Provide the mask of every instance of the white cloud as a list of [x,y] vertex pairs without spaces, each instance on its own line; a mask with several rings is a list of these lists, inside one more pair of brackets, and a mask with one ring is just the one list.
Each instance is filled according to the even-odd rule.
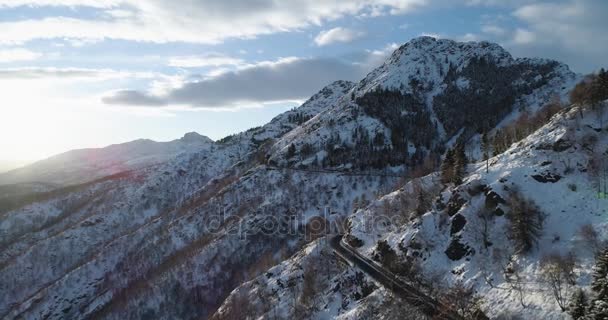
[[512,38],[514,54],[527,55],[532,54],[556,59],[568,62],[576,70],[586,72],[592,71],[605,64],[605,58],[608,51],[608,20],[605,15],[608,11],[608,1],[588,0],[570,0],[557,3],[538,3],[521,6],[512,15],[525,25],[514,32]]
[[324,85],[337,80],[358,80],[381,63],[399,46],[394,42],[379,50],[371,50],[361,53],[355,57],[355,61],[346,61],[335,58],[309,58],[289,57],[271,61],[264,61],[253,64],[246,64],[239,66],[234,70],[219,69],[202,77],[193,78],[173,77],[153,82],[153,89],[146,91],[139,91],[130,89],[117,91],[104,97],[103,102],[110,105],[164,107],[184,106],[220,109],[226,109],[284,101],[294,101],[306,99]]
[[63,79],[68,80],[82,80],[103,81],[113,79],[128,78],[151,79],[159,76],[158,74],[146,72],[136,72],[120,71],[109,69],[97,69],[75,68],[49,68],[26,67],[22,68],[8,68],[0,69],[0,79],[25,80],[36,80],[41,79],[45,80],[54,79],[59,80]]
[[423,36],[430,37],[437,39],[443,38],[443,36],[437,33],[428,33],[424,32],[424,33],[419,34],[419,36]]
[[0,7],[8,7],[31,6],[67,6],[71,7],[76,6],[85,6],[99,8],[108,8],[119,5],[124,0],[0,0]]
[[460,41],[464,41],[466,42],[473,41],[478,41],[480,40],[478,35],[471,33],[467,33],[457,39]]
[[183,82],[182,85],[169,90],[163,96],[134,90],[123,90],[115,92],[102,100],[107,104],[116,105],[151,106],[185,105],[207,108],[235,108],[246,105],[283,101],[290,101],[303,99],[309,96],[326,84],[338,79],[357,79],[362,77],[367,70],[362,66],[351,63],[329,58],[306,58],[288,57],[273,61],[265,61],[239,68],[235,71],[221,72],[216,75],[200,80]]
[[526,44],[533,43],[536,39],[536,37],[534,33],[528,30],[520,28],[516,29],[513,37],[513,41],[517,44]]
[[235,66],[244,64],[244,61],[241,59],[231,57],[219,54],[207,54],[209,55],[192,56],[188,56],[174,57],[169,60],[169,66],[187,68],[204,67]]
[[526,23],[530,32],[535,34],[537,40],[549,43],[551,42],[562,45],[570,49],[579,50],[584,47],[586,51],[596,50],[600,52],[607,52],[608,46],[608,20],[605,16],[608,12],[608,2],[591,0],[572,0],[564,3],[545,3],[522,6],[514,12],[514,16]]
[[339,42],[346,43],[351,42],[365,35],[363,32],[356,31],[348,28],[337,27],[332,29],[322,31],[315,37],[314,42],[319,46],[323,46]]
[[487,25],[483,25],[481,29],[483,33],[489,34],[495,36],[503,36],[508,32],[503,28],[495,25],[489,24]]
[[[297,30],[313,25],[320,25],[324,22],[350,15],[361,15],[373,12],[377,14],[404,14],[427,4],[427,0],[355,0],[351,1],[333,0],[301,0],[285,1],[263,0],[229,0],[225,1],[159,0],[112,0],[108,1],[80,0],[10,0],[0,0],[0,5],[8,6],[31,5],[83,5],[106,9],[112,19],[91,20],[62,17],[49,17],[36,19],[0,22],[0,42],[9,43],[19,43],[35,39],[66,38],[89,39],[115,39],[163,43],[176,41],[196,43],[217,43],[229,38],[251,38],[259,35]],[[119,4],[132,9],[133,15],[116,11]]]
[[42,54],[35,52],[22,48],[16,48],[10,49],[0,50],[0,63],[6,63],[24,61],[28,61],[35,60],[41,57]]

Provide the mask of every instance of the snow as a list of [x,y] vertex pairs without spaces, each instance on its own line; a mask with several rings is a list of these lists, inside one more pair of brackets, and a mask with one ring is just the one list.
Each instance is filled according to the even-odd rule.
[[[401,193],[408,193],[405,189],[385,196],[350,218],[353,225],[351,233],[365,243],[359,250],[370,257],[376,243],[380,240],[386,240],[398,253],[400,246],[407,246],[414,238],[428,249],[418,261],[426,276],[439,276],[441,282],[452,284],[461,279],[474,288],[484,301],[485,309],[490,317],[513,313],[525,318],[564,319],[565,315],[559,309],[546,285],[541,281],[539,264],[543,256],[556,252],[561,254],[574,253],[577,259],[577,285],[588,289],[594,257],[588,245],[581,241],[580,230],[583,225],[592,225],[605,240],[608,229],[608,202],[604,199],[598,199],[593,174],[584,171],[591,156],[590,152],[583,149],[583,139],[591,135],[599,137],[594,150],[608,150],[608,134],[590,129],[600,127],[594,112],[587,110],[584,118],[579,119],[579,110],[575,108],[559,114],[548,124],[504,153],[491,159],[490,173],[486,173],[485,162],[473,163],[469,168],[470,173],[460,188],[450,187],[442,192],[442,198],[447,200],[456,192],[462,192],[470,185],[485,184],[506,200],[508,195],[504,188],[517,189],[527,198],[533,200],[546,215],[542,236],[533,252],[527,255],[513,255],[509,239],[505,233],[507,221],[504,217],[496,217],[490,226],[490,240],[493,244],[489,249],[485,249],[477,233],[482,222],[476,214],[484,207],[485,195],[468,196],[468,201],[457,213],[466,217],[467,222],[461,234],[462,241],[474,249],[476,253],[457,261],[451,261],[444,253],[451,238],[441,210],[435,208],[411,224],[394,227],[389,232],[369,233],[366,228],[378,213],[378,209],[384,201],[389,201]],[[516,294],[504,278],[502,270],[509,255],[522,267],[526,308],[522,308]],[[530,177],[543,171],[550,171],[561,175],[562,179],[555,183],[541,183]],[[571,148],[561,152],[546,150],[543,146],[552,145],[561,139],[575,142]],[[485,282],[484,276],[493,280],[493,288]],[[575,169],[571,172],[565,170],[568,163]],[[570,190],[572,185],[576,185],[576,191]],[[430,176],[422,181],[431,181]],[[548,160],[551,164],[543,166]]]
[[[330,207],[332,221],[350,215],[350,233],[364,241],[361,253],[371,255],[378,240],[385,240],[399,253],[399,245],[418,242],[429,249],[420,255],[425,273],[441,275],[448,284],[461,279],[474,286],[489,305],[530,316],[560,319],[558,311],[546,291],[529,296],[530,309],[520,310],[515,295],[505,287],[499,268],[477,244],[473,230],[479,224],[474,214],[484,204],[483,195],[466,196],[466,191],[452,186],[442,190],[438,174],[429,175],[396,189],[398,177],[350,176],[345,173],[286,170],[259,159],[258,152],[281,165],[289,145],[312,144],[320,161],[327,153],[319,148],[334,134],[348,145],[354,145],[351,132],[356,128],[384,134],[386,144],[390,143],[390,131],[380,120],[361,113],[354,118],[355,98],[379,86],[411,92],[410,82],[413,78],[423,83],[426,105],[435,120],[432,100],[446,88],[442,82],[450,65],[463,69],[474,57],[485,57],[503,66],[520,63],[541,64],[547,61],[514,59],[498,45],[487,43],[460,43],[423,37],[402,46],[385,63],[357,84],[341,81],[328,85],[298,108],[279,115],[267,124],[216,142],[191,132],[181,139],[164,143],[142,140],[101,149],[73,151],[33,165],[27,170],[0,175],[0,182],[35,180],[64,184],[81,182],[128,170],[126,177],[99,181],[0,215],[0,292],[12,292],[0,297],[0,318],[93,318],[102,309],[104,319],[138,318],[155,314],[154,318],[179,318],[177,306],[189,306],[194,296],[202,319],[218,308],[220,314],[230,308],[230,298],[244,291],[260,316],[292,317],[294,292],[302,283],[303,268],[318,262],[331,266],[331,275],[319,279],[318,307],[310,318],[327,319],[389,318],[389,309],[401,314],[400,303],[385,289],[351,268],[338,263],[320,239],[309,244],[298,234],[260,236],[263,224],[294,213],[301,216],[300,226]],[[579,141],[599,127],[588,112],[584,119],[577,119],[574,111],[569,111],[503,154],[491,159],[491,172],[486,175],[484,163],[471,164],[465,184],[484,183],[506,198],[502,187],[515,185],[547,212],[546,233],[534,255],[516,257],[524,267],[524,275],[532,280],[537,276],[539,256],[550,250],[579,251],[580,285],[587,286],[591,255],[583,249],[577,229],[589,222],[605,235],[606,205],[595,200],[589,174],[579,170],[589,158],[581,146],[559,153],[534,147],[566,138]],[[476,255],[452,262],[443,254],[449,241],[449,219],[437,207],[409,223],[391,224],[369,224],[385,210],[384,201],[399,202],[402,196],[415,197],[419,188],[441,196],[446,203],[455,192],[465,194],[466,204],[459,211],[468,221],[462,232],[463,241],[475,248]],[[563,97],[577,78],[565,66],[557,64],[550,82],[520,99],[535,110],[557,91]],[[576,169],[556,183],[540,184],[529,176],[550,169],[560,174],[568,162]],[[508,239],[504,236],[505,218],[495,219],[493,246],[508,248]],[[485,286],[479,272],[487,264],[499,290]],[[264,254],[270,253],[272,269],[255,270]],[[441,123],[437,123],[442,137],[449,147],[464,130],[453,137],[446,137]],[[417,203],[413,200],[402,206],[406,216],[411,217]],[[468,79],[458,78],[455,83],[463,90],[471,85]],[[366,285],[376,286],[368,296],[361,297]],[[607,142],[604,132],[596,145],[606,148]],[[293,167],[311,162],[313,157],[289,164]],[[502,125],[518,117],[516,105],[512,113]],[[474,137],[468,150],[476,150],[479,137]],[[291,120],[297,115],[309,120],[299,124]],[[396,173],[404,169],[399,166],[385,169]],[[348,158],[339,168],[352,168]],[[538,165],[551,159],[549,168]],[[576,184],[577,192],[570,191],[569,184]],[[219,215],[224,218],[214,230]],[[416,146],[409,144],[411,154]]]

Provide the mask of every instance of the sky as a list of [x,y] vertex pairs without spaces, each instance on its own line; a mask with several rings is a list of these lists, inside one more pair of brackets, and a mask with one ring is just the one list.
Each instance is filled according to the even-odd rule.
[[144,0],[0,0],[0,165],[30,162],[75,148],[98,147],[144,138],[162,141],[175,139],[192,130],[215,139],[265,123],[278,114],[296,106],[333,80],[358,80],[381,63],[397,47],[415,37],[426,35],[463,41],[485,40],[499,43],[517,57],[545,57],[565,62],[577,73],[590,73],[608,65],[608,0],[526,1],[522,0]]

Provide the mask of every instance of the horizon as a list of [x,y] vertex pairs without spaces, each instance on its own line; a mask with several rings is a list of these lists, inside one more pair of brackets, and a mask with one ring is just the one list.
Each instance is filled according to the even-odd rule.
[[[498,43],[515,57],[537,57],[553,59],[565,63],[575,72],[585,74],[599,70],[608,41],[599,33],[608,24],[601,17],[608,7],[605,2],[589,0],[537,2],[521,1],[498,4],[493,1],[465,1],[448,4],[441,1],[362,1],[356,4],[311,2],[299,5],[276,4],[269,8],[246,2],[236,4],[237,11],[220,4],[176,3],[172,9],[155,0],[144,3],[128,0],[104,2],[79,0],[60,1],[30,0],[11,1],[0,0],[0,22],[8,32],[0,39],[0,80],[6,89],[7,101],[2,109],[3,124],[0,130],[0,163],[17,162],[24,165],[75,149],[96,148],[143,139],[171,141],[193,131],[216,140],[266,123],[275,116],[298,105],[327,84],[336,80],[357,81],[380,64],[396,48],[414,38],[425,35],[459,41],[488,41]],[[233,26],[223,20],[202,22],[210,9],[227,20],[254,12],[258,14]],[[158,18],[164,23],[162,31],[150,22]],[[191,10],[192,17],[182,17],[184,10]],[[578,50],[581,44],[588,44],[589,50]]]

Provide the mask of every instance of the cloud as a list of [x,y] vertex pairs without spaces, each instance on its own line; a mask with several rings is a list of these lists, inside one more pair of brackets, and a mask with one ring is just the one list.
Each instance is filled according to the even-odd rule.
[[586,72],[591,71],[606,63],[605,58],[608,51],[608,20],[606,16],[608,9],[608,1],[586,0],[571,0],[558,3],[543,3],[523,5],[513,12],[513,16],[526,25],[514,31],[512,38],[512,48],[519,54],[527,54],[531,53],[560,60],[567,61],[573,68]]
[[515,30],[515,32],[513,38],[514,43],[519,44],[528,44],[533,43],[536,39],[536,35],[532,32],[528,30],[520,28],[519,28]]
[[437,33],[429,33],[425,32],[418,35],[421,37],[431,37],[437,39],[445,38],[443,36]]
[[467,33],[458,38],[458,41],[470,42],[471,41],[478,41],[480,40],[478,35],[471,33]]
[[66,6],[70,7],[79,6],[84,6],[98,8],[108,8],[119,5],[123,0],[0,0],[0,7],[11,7],[11,8],[23,6],[41,7],[42,6]]
[[145,72],[139,73],[112,70],[110,69],[96,69],[74,68],[49,68],[28,67],[24,68],[10,68],[0,69],[0,79],[25,80],[46,79],[55,78],[53,79],[100,80],[100,81],[104,80],[124,78],[135,78],[148,79],[156,77],[157,75]]
[[319,46],[323,46],[339,42],[346,43],[354,41],[356,39],[361,38],[365,33],[346,28],[337,27],[332,29],[322,31],[315,37],[314,42]]
[[163,106],[167,105],[167,101],[166,101],[161,98],[134,90],[121,90],[112,94],[111,96],[103,97],[102,100],[105,104],[121,104],[133,106]]
[[181,86],[167,91],[164,95],[158,96],[134,90],[122,90],[102,99],[105,104],[132,105],[137,106],[186,105],[197,107],[213,108],[224,107],[236,107],[248,104],[257,104],[282,101],[290,101],[304,99],[320,89],[324,85],[339,79],[359,79],[368,71],[365,67],[336,59],[328,58],[299,58],[292,57],[271,61],[267,61],[241,68],[235,71],[221,73],[213,77],[191,82],[185,82]]
[[347,80],[356,81],[361,79],[370,71],[382,63],[399,45],[391,43],[378,50],[370,50],[351,55],[349,59],[327,58],[305,58],[291,57],[239,66],[236,70],[224,71],[202,77],[185,79],[176,77],[169,78],[169,83],[157,81],[150,91],[120,90],[105,97],[101,100],[108,105],[159,107],[163,106],[182,105],[205,108],[238,108],[244,106],[257,105],[283,101],[296,101],[306,99],[327,84],[337,80]]
[[0,50],[0,63],[6,63],[24,61],[31,61],[40,58],[42,54],[25,49],[21,48],[16,48],[14,49],[10,49]]
[[495,25],[489,24],[485,25],[483,25],[481,29],[483,33],[489,34],[495,36],[503,36],[508,32],[503,28]]
[[[89,39],[115,39],[161,43],[174,42],[209,43],[217,43],[229,38],[251,38],[259,35],[298,30],[346,16],[367,14],[382,15],[404,14],[426,5],[428,0],[297,0],[289,1],[255,0],[198,1],[186,0],[150,0],[146,1],[134,0],[97,1],[91,0],[15,0],[0,0],[0,5],[15,7],[19,5],[91,6],[108,12],[107,18],[95,20],[63,17],[50,17],[0,22],[0,42],[9,43],[20,43],[36,39],[68,38]],[[122,8],[128,8],[131,14],[122,11],[116,15],[118,5]]]
[[188,68],[203,67],[214,67],[225,66],[229,65],[232,66],[236,66],[244,64],[244,61],[241,59],[231,57],[220,54],[206,54],[208,55],[192,56],[188,56],[174,57],[169,60],[169,66],[176,67]]

